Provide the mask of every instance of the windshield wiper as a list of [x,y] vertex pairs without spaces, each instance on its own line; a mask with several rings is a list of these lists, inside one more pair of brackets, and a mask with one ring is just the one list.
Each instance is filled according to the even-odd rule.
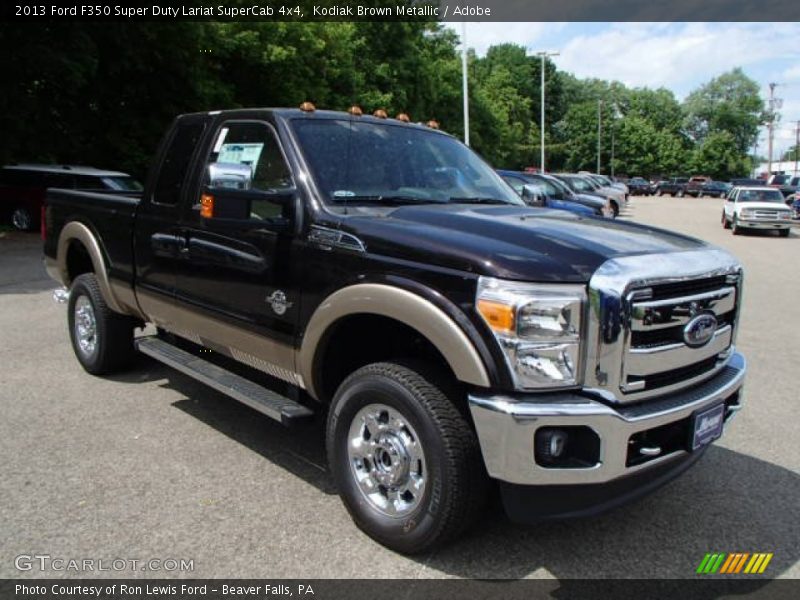
[[512,204],[509,202],[501,199],[489,197],[450,197],[449,201],[452,203],[477,204],[488,204],[499,205]]
[[393,206],[397,206],[409,204],[426,204],[443,203],[442,201],[433,199],[399,195],[355,195],[351,196],[335,196],[330,201],[340,204],[363,204]]

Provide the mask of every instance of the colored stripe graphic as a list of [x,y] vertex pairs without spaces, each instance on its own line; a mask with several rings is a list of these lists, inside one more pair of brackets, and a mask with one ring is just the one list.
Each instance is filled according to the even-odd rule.
[[745,574],[760,574],[764,573],[773,556],[773,553],[749,553],[737,552],[735,553],[706,553],[697,568],[696,573],[701,574],[738,574],[743,572]]

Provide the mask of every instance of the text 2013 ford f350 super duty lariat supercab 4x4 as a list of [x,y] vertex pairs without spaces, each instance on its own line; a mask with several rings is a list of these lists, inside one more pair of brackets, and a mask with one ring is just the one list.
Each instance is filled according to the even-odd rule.
[[[730,254],[697,240],[650,227],[528,207],[502,179],[468,147],[443,132],[399,118],[317,110],[308,103],[297,109],[251,109],[179,116],[163,140],[141,198],[63,190],[49,190],[44,225],[46,266],[67,289],[69,331],[75,354],[87,372],[99,375],[125,367],[136,348],[286,424],[318,414],[327,416],[326,439],[330,470],[345,504],[358,526],[379,542],[404,553],[420,552],[455,537],[479,516],[491,481],[498,481],[506,511],[518,521],[589,514],[615,506],[658,487],[693,464],[741,407],[745,360],[734,348],[742,286],[741,266]],[[134,328],[154,323],[157,335],[134,337]]]

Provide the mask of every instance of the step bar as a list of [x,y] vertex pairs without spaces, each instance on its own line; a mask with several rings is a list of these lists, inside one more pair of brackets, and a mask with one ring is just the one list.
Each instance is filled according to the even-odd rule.
[[183,350],[155,336],[146,336],[135,340],[136,348],[144,354],[187,375],[277,421],[288,426],[313,417],[314,411],[290,399],[280,395],[243,377]]

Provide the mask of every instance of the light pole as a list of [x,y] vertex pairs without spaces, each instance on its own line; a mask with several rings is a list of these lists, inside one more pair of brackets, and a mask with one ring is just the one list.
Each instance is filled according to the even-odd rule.
[[540,119],[540,169],[543,174],[545,171],[545,75],[546,59],[549,57],[558,56],[559,52],[540,51],[535,54],[541,58],[541,71],[540,90],[541,94]]
[[602,104],[602,100],[598,100],[598,107],[597,112],[598,118],[597,141],[597,161],[596,170],[597,174],[600,174],[601,166],[601,145],[602,123],[602,115],[601,110]]
[[469,124],[469,110],[468,87],[467,51],[466,30],[466,22],[462,22],[462,83],[463,105],[464,133],[464,142],[468,147],[470,143]]

